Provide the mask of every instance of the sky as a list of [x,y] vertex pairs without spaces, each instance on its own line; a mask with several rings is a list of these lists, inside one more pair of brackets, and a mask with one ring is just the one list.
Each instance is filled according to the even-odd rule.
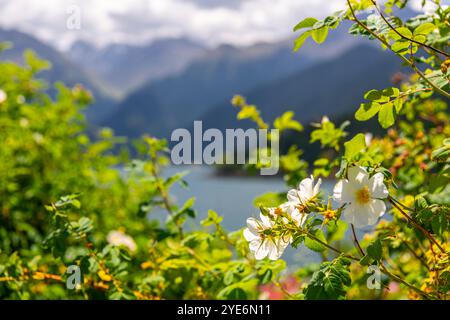
[[276,41],[292,35],[292,27],[303,18],[310,16],[320,18],[344,8],[345,0],[46,0],[42,1],[32,0],[0,0],[0,26],[17,29],[31,34],[63,50],[67,49],[75,40],[85,40],[100,47],[112,43],[127,43],[138,44],[150,42],[158,38],[175,37],[186,37],[212,47],[225,43],[236,45],[248,45],[261,41]]

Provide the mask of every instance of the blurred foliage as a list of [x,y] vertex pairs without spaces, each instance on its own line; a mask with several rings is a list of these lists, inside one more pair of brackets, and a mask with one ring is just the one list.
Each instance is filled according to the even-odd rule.
[[[0,88],[3,94],[0,103],[0,177],[0,298],[5,299],[152,299],[258,298],[258,283],[270,281],[283,269],[284,264],[272,265],[264,262],[256,263],[245,258],[247,250],[243,244],[238,251],[231,249],[242,242],[239,234],[229,234],[221,228],[217,214],[211,212],[204,225],[214,225],[214,231],[209,233],[207,228],[184,234],[183,225],[186,220],[195,217],[194,198],[179,206],[173,203],[169,193],[172,186],[177,183],[185,186],[182,173],[166,178],[160,175],[161,168],[168,164],[166,142],[152,137],[145,137],[134,145],[141,156],[131,161],[126,150],[115,156],[112,149],[123,144],[123,139],[115,137],[110,129],[102,129],[94,140],[86,134],[86,123],[82,112],[91,100],[90,93],[80,86],[69,88],[57,83],[58,94],[54,100],[46,94],[46,84],[38,79],[38,72],[50,65],[30,52],[25,52],[25,66],[0,61]],[[83,281],[72,290],[65,287],[70,275],[68,266],[79,266]],[[168,212],[164,223],[151,215],[161,207]]]
[[[123,141],[107,128],[100,130],[97,137],[87,135],[83,110],[93,98],[81,85],[70,88],[56,83],[57,95],[53,98],[46,93],[47,84],[39,79],[39,71],[51,66],[30,52],[24,52],[24,66],[0,61],[0,299],[253,299],[270,297],[273,290],[280,290],[282,299],[363,299],[404,298],[447,299],[450,290],[449,231],[450,226],[449,147],[450,128],[447,103],[449,96],[449,57],[448,50],[450,10],[434,0],[436,8],[433,14],[417,16],[404,22],[392,14],[394,7],[403,8],[408,1],[389,0],[382,7],[373,0],[347,0],[348,9],[320,20],[308,17],[294,28],[302,33],[295,42],[296,51],[310,38],[320,44],[344,19],[353,22],[350,33],[379,41],[382,47],[396,55],[414,72],[394,87],[371,90],[364,95],[365,102],[355,108],[356,121],[366,121],[376,116],[385,135],[376,137],[363,132],[350,136],[345,130],[351,123],[335,124],[326,117],[316,124],[310,138],[312,144],[319,143],[323,153],[310,168],[316,177],[344,179],[350,166],[365,166],[371,175],[381,172],[389,189],[389,219],[381,221],[353,247],[344,240],[350,226],[340,219],[342,208],[333,208],[331,201],[320,196],[302,208],[308,217],[303,228],[286,224],[282,217],[277,218],[272,232],[293,235],[291,245],[295,248],[302,246],[317,253],[322,262],[291,271],[291,277],[285,278],[285,261],[255,260],[241,231],[229,232],[221,226],[222,216],[210,210],[201,227],[188,231],[184,227],[186,220],[196,218],[194,197],[182,204],[174,203],[170,190],[176,183],[186,187],[183,172],[166,178],[160,173],[168,163],[166,142],[147,135],[135,143],[137,158],[131,159]],[[260,129],[270,128],[302,134],[304,128],[292,112],[286,112],[271,124],[264,121],[257,107],[238,95],[232,99],[240,119],[252,119]],[[295,186],[307,176],[308,164],[302,159],[303,151],[293,144],[278,160],[287,186]],[[270,192],[255,199],[255,203],[265,215],[284,201],[286,195]],[[382,272],[382,287],[374,291],[367,287],[367,265],[377,266]],[[80,272],[80,282],[73,282],[73,267]],[[165,213],[165,222],[157,218],[157,212]],[[251,170],[268,164],[258,163]]]

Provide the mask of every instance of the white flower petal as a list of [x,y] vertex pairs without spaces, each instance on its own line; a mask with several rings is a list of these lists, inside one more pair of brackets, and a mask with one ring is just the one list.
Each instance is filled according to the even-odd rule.
[[355,206],[353,209],[353,215],[354,223],[355,227],[359,228],[363,228],[372,224],[371,222],[371,218],[372,214],[370,207],[366,205],[367,206]]
[[353,204],[351,204],[346,207],[345,208],[343,214],[343,220],[354,225],[355,225],[355,227],[361,228],[367,226],[369,220],[368,216],[367,209],[362,206],[357,205]]
[[262,243],[261,239],[256,239],[258,240],[254,240],[249,243],[249,247],[250,251],[254,252],[260,247]]
[[245,239],[250,242],[255,240],[260,239],[259,234],[251,231],[250,229],[246,228],[243,233]]
[[381,173],[377,173],[369,179],[369,189],[371,192],[373,198],[379,198],[383,199],[388,197],[389,193],[387,188],[383,181],[384,181],[384,175]]
[[364,167],[357,166],[353,166],[348,169],[348,181],[353,184],[364,185],[368,185],[369,177],[369,175]]
[[264,215],[261,212],[260,214],[260,218],[262,222],[262,226],[265,228],[271,228],[274,224],[274,223],[269,217]]
[[373,224],[382,216],[383,216],[386,211],[386,205],[384,201],[383,200],[375,199],[373,199],[370,205],[372,210],[371,218],[372,222],[374,220]]
[[251,217],[252,218],[248,218],[246,222],[247,222],[247,226],[250,231],[255,234],[258,234],[261,227],[261,223],[257,220],[255,218]]
[[302,213],[297,209],[296,209],[292,211],[291,216],[292,218],[295,222],[298,227],[302,227],[304,224],[307,218],[307,215],[303,213]]
[[282,253],[282,251],[278,248],[277,244],[270,240],[271,241],[266,241],[268,242],[267,247],[268,245],[268,256],[270,260],[275,260],[279,259]]
[[291,214],[294,209],[295,211],[295,205],[297,204],[291,201],[289,201],[280,205],[280,208],[285,212],[289,214]]
[[336,183],[336,184],[333,190],[333,199],[341,204],[347,203],[349,202],[353,202],[355,197],[355,189],[352,184],[345,180],[341,180]]
[[369,221],[370,211],[371,210],[370,206],[365,205],[363,206],[355,204],[351,204],[344,210],[345,221],[349,222],[355,225],[355,227],[360,228],[361,228],[365,227],[369,225]]
[[292,189],[288,191],[287,195],[287,199],[291,202],[297,202],[299,201],[299,197],[298,192],[296,189]]
[[300,196],[304,199],[301,200],[306,200],[312,197],[313,189],[313,180],[312,175],[310,178],[306,178],[301,181],[299,185],[299,192]]
[[261,243],[260,244],[256,249],[254,253],[255,255],[255,259],[260,260],[264,259],[269,253],[268,241],[265,241]]
[[315,196],[319,193],[320,187],[322,183],[322,179],[320,178],[319,178],[315,186],[314,187],[313,192],[313,196]]

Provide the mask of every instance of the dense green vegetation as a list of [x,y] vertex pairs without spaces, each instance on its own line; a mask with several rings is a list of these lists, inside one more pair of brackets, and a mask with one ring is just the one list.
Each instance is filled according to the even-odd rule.
[[[321,146],[324,154],[309,166],[298,147],[293,144],[279,159],[289,193],[278,194],[270,192],[254,200],[261,212],[260,220],[249,218],[247,229],[233,232],[222,229],[220,213],[211,211],[196,230],[189,231],[184,227],[186,220],[195,218],[194,197],[181,204],[174,203],[170,194],[173,184],[185,185],[183,173],[167,178],[160,173],[169,162],[166,142],[149,135],[135,142],[133,151],[139,156],[131,160],[125,142],[108,129],[102,129],[94,139],[87,135],[83,110],[91,101],[90,93],[80,86],[69,88],[57,83],[55,99],[47,94],[47,85],[38,79],[38,72],[50,66],[30,52],[25,52],[25,66],[0,61],[0,259],[0,298],[7,299],[255,299],[278,290],[284,299],[368,299],[373,298],[448,299],[450,281],[449,238],[450,218],[450,130],[448,110],[450,63],[450,8],[444,8],[435,0],[436,8],[432,14],[418,16],[407,21],[392,16],[392,7],[404,7],[406,0],[390,0],[382,7],[371,0],[348,0],[348,9],[319,21],[312,17],[301,21],[294,30],[300,33],[294,47],[299,50],[308,37],[321,44],[342,21],[352,21],[351,33],[380,42],[386,53],[396,55],[412,73],[392,87],[366,92],[360,102],[354,100],[355,121],[377,120],[384,135],[372,138],[364,132],[348,135],[348,121],[337,125],[325,117],[311,133],[310,142]],[[264,120],[264,114],[239,95],[231,101],[238,111],[237,119],[251,119],[260,129],[269,127],[301,135],[304,128],[289,111],[270,123]],[[286,275],[286,263],[279,258],[288,245],[297,248],[303,245],[319,254],[323,261],[320,265],[310,265]],[[323,197],[318,177],[336,180],[333,199]],[[375,289],[368,285],[369,270],[380,270],[380,286]],[[160,207],[167,213],[167,220],[162,224],[151,215]],[[353,234],[353,245],[343,239],[348,228]],[[371,231],[358,240],[357,228]],[[287,290],[287,284],[293,279],[297,287]],[[80,281],[74,276],[79,268]],[[315,179],[305,178],[312,172]]]

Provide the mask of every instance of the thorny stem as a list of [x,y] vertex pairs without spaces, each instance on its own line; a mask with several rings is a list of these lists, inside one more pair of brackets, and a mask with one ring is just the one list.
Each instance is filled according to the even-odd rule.
[[403,210],[403,209],[398,206],[395,201],[393,201],[391,197],[389,197],[389,201],[406,219],[423,233],[431,242],[437,246],[442,253],[446,253],[446,252],[442,246],[437,242],[431,234],[430,232],[425,229],[412,218],[406,213]]
[[348,5],[354,21],[360,26],[372,35],[382,43],[407,64],[426,82],[437,92],[446,97],[450,99],[450,94],[438,87],[429,80],[416,66],[414,62],[395,52],[392,48],[390,44],[376,33],[371,30],[363,23],[356,17],[356,13],[351,5],[350,0],[346,0]]

